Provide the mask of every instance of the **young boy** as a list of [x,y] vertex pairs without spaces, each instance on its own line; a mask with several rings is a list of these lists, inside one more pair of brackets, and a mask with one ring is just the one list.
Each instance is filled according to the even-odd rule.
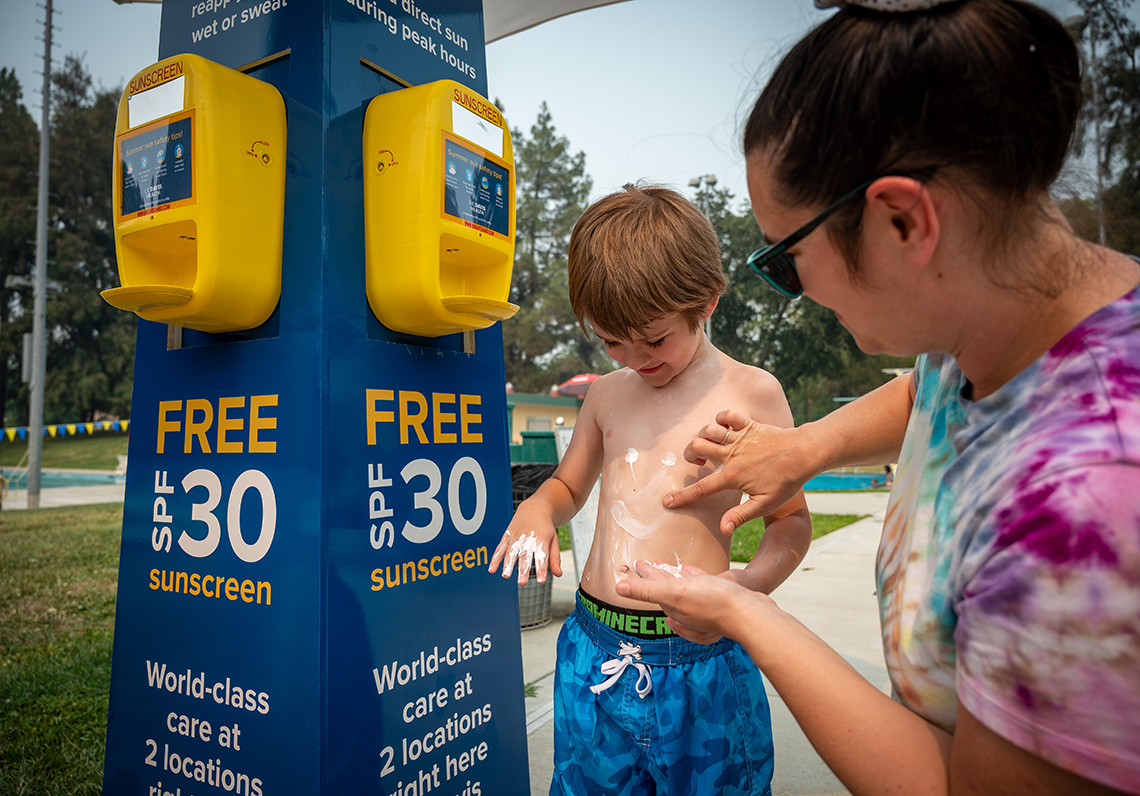
[[748,407],[754,421],[786,427],[793,421],[779,382],[766,372],[734,361],[712,346],[702,329],[725,287],[717,238],[708,220],[689,201],[668,189],[628,187],[589,206],[573,230],[569,251],[570,301],[584,331],[590,327],[622,369],[598,378],[591,386],[576,423],[570,444],[555,474],[519,506],[490,563],[492,573],[502,561],[508,578],[517,559],[520,584],[527,580],[533,555],[539,581],[562,572],[556,530],[581,508],[600,473],[601,488],[593,545],[583,570],[576,610],[565,622],[559,638],[555,691],[555,738],[553,794],[618,794],[769,793],[773,767],[770,716],[760,672],[735,642],[711,637],[707,646],[674,635],[658,606],[619,597],[614,585],[632,574],[635,560],[662,561],[679,577],[682,564],[735,579],[750,588],[769,593],[797,567],[810,544],[811,524],[802,493],[766,520],[761,549],[745,569],[729,570],[730,538],[718,532],[720,516],[742,498],[739,492],[721,493],[679,510],[663,509],[662,498],[712,471],[682,458],[686,445],[725,407]]

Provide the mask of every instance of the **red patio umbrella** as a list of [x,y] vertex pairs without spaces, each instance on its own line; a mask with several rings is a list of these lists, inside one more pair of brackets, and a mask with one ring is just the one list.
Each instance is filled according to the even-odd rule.
[[577,374],[557,387],[557,391],[562,395],[581,397],[585,396],[591,383],[595,380],[600,377],[600,374],[586,373],[588,374]]

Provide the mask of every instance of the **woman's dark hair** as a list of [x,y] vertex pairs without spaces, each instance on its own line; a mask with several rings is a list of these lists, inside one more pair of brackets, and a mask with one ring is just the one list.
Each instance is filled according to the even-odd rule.
[[[935,175],[975,199],[985,198],[987,215],[982,231],[995,236],[1052,185],[1068,153],[1082,101],[1079,55],[1075,43],[1060,22],[1047,11],[1022,0],[961,0],[914,13],[883,13],[849,5],[812,31],[783,59],[754,106],[744,132],[745,155],[766,154],[774,196],[791,207],[827,205],[865,180],[889,174]],[[863,203],[854,203],[830,222],[828,232],[854,268]]]

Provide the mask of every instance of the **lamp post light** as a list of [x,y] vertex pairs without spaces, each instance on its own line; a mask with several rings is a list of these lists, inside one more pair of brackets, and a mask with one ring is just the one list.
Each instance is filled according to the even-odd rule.
[[691,178],[688,182],[689,187],[695,188],[699,191],[702,185],[710,188],[716,185],[718,181],[715,174],[709,174]]
[[[1106,245],[1106,235],[1103,198],[1103,178],[1101,160],[1101,114],[1097,56],[1096,55],[1097,29],[1095,17],[1090,18],[1083,13],[1066,18],[1063,24],[1079,45],[1087,29],[1089,36],[1089,53],[1087,61],[1087,69],[1093,92],[1094,142],[1096,181],[1096,202],[1099,242],[1102,246]],[[1083,48],[1078,46],[1081,59],[1085,62],[1085,54]]]

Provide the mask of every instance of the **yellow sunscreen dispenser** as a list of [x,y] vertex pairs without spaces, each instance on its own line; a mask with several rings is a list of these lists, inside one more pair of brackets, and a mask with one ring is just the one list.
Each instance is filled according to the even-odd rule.
[[364,122],[364,197],[367,300],[378,319],[390,329],[419,336],[435,336],[485,328],[518,312],[518,307],[508,301],[513,260],[515,218],[513,156],[509,132],[501,114],[492,103],[457,82],[443,80],[378,96],[369,103]]
[[286,110],[280,93],[270,85],[196,55],[185,54],[168,58],[137,74],[127,85],[118,109],[114,159],[114,211],[116,246],[121,287],[104,291],[101,296],[115,307],[135,312],[144,319],[210,332],[236,331],[257,327],[271,316],[280,296],[286,153]]

